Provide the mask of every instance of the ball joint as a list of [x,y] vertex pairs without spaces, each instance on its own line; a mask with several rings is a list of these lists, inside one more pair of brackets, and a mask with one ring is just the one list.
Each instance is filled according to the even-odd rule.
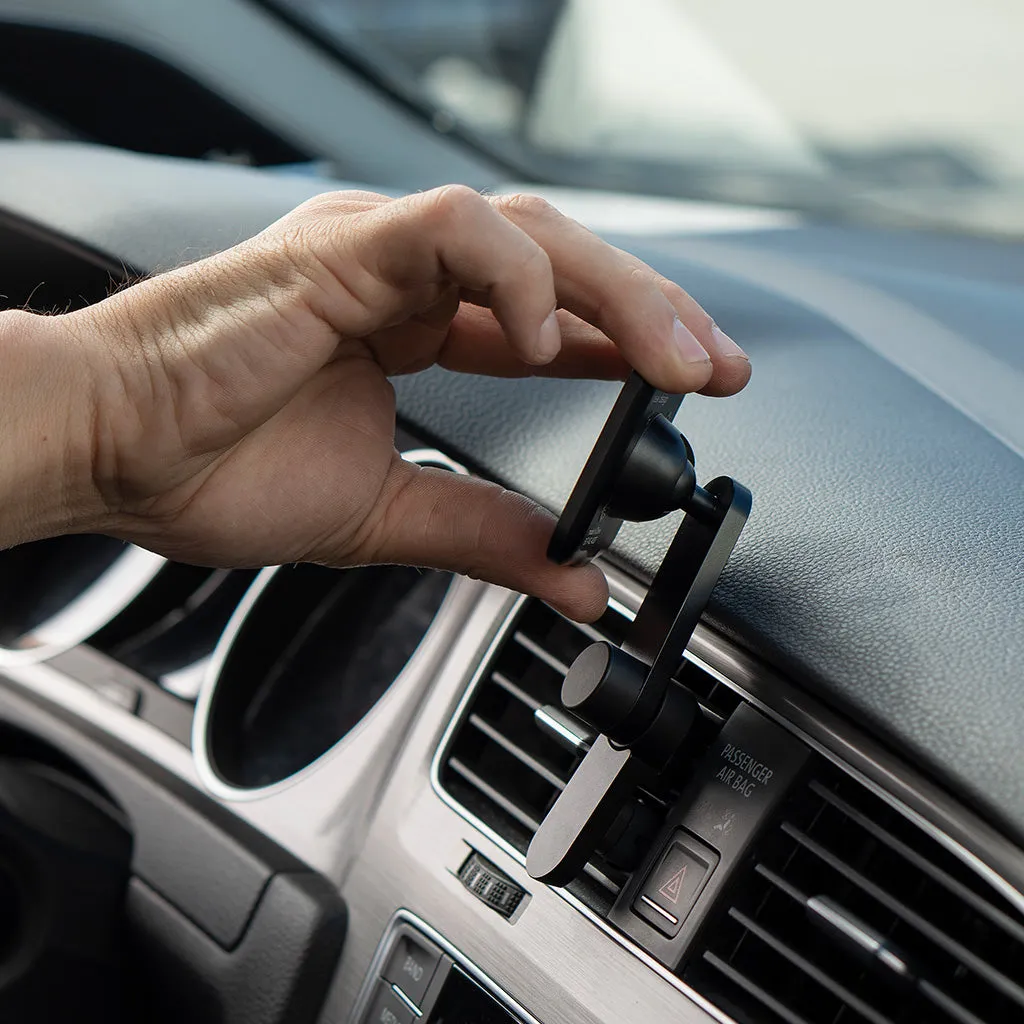
[[608,513],[618,519],[636,522],[656,520],[673,511],[683,510],[702,520],[713,519],[718,510],[716,500],[696,483],[693,450],[685,438],[664,415],[657,415],[650,420],[627,455],[615,479],[607,504]]

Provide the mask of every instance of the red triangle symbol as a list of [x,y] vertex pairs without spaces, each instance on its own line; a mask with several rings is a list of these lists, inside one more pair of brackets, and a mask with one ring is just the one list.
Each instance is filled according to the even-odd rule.
[[673,904],[678,902],[680,895],[683,881],[688,867],[684,865],[667,880],[659,889],[659,893]]

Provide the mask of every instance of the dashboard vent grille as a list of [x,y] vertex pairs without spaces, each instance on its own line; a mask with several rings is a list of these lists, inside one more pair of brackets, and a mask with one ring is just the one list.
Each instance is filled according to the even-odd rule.
[[[744,1024],[918,1024],[1002,1024],[1024,1020],[1024,915],[941,844],[850,777],[820,761],[813,777],[792,796],[706,928],[682,975],[689,984]],[[881,959],[862,950],[872,942],[883,941],[887,954]]]
[[[582,759],[539,728],[533,713],[546,705],[559,706],[561,686],[567,667],[588,644],[602,637],[618,643],[629,621],[621,614],[610,610],[595,627],[578,626],[537,601],[526,601],[484,673],[441,758],[440,784],[461,806],[523,854],[546,813]],[[688,760],[702,752],[739,701],[733,692],[687,661],[677,677],[695,692],[705,711],[695,743],[688,745]],[[593,859],[582,876],[568,888],[594,910],[606,914],[627,874],[605,858]],[[653,829],[678,793],[672,780],[685,778],[685,766],[677,764],[650,790],[638,791],[637,799]]]

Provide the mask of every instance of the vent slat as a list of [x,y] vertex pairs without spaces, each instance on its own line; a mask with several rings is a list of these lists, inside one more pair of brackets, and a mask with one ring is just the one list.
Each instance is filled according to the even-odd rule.
[[1024,989],[1003,975],[964,946],[920,915],[839,857],[812,839],[790,823],[786,821],[781,828],[802,846],[860,888],[947,953],[965,965],[1024,1009]]
[[573,622],[572,625],[590,641],[595,642],[602,641],[608,639],[594,625],[587,623],[581,623]]
[[469,718],[470,724],[500,746],[523,765],[560,791],[565,788],[565,781],[552,770],[520,747],[479,715],[471,714]]
[[919,985],[919,990],[927,999],[961,1024],[985,1024],[987,1023],[954,1000],[928,981],[922,981]]
[[496,670],[491,673],[490,679],[507,693],[527,706],[531,711],[535,711],[542,706],[541,702],[528,693],[509,679],[502,673]]
[[876,1010],[848,988],[837,981],[827,973],[756,922],[746,914],[732,906],[728,913],[752,934],[833,995],[844,1002],[872,1024],[895,1024],[892,1020]]
[[[969,1011],[928,981],[921,981],[918,986],[922,994],[937,1006],[962,1024],[986,1024]],[[755,870],[776,888],[791,898],[802,908],[806,907],[808,897],[796,887],[763,864],[757,864]]]
[[534,833],[539,827],[539,822],[525,812],[470,768],[458,759],[453,758],[448,761],[448,766],[519,822],[523,826]]
[[[440,756],[437,782],[470,819],[480,823],[524,856],[538,824],[579,765],[588,745],[575,742],[578,735],[591,739],[589,731],[561,733],[557,718],[545,709],[560,710],[560,690],[567,667],[592,641],[621,642],[629,620],[612,607],[593,626],[581,627],[538,601],[525,599],[480,673]],[[687,747],[669,771],[637,788],[632,797],[643,810],[634,819],[637,829],[650,830],[652,842],[662,816],[677,802],[693,763],[700,759],[721,728],[721,718],[732,710],[725,695],[699,718]],[[622,837],[609,851],[599,850],[567,888],[594,913],[607,917],[616,897],[628,879],[630,862],[641,857],[644,835]],[[688,663],[681,672],[682,683],[698,697],[715,691],[715,683],[706,671]]]
[[816,781],[812,781],[810,787],[816,794],[840,811],[879,841],[919,869],[937,883],[1001,928],[1017,941],[1024,943],[1024,926],[1014,921],[968,887],[955,879],[946,872],[874,822],[846,801]]
[[763,864],[759,863],[754,868],[757,873],[768,880],[772,885],[779,889],[803,907],[806,903],[809,897],[778,874]]
[[524,648],[559,674],[564,677],[568,671],[568,666],[554,655],[521,631],[517,630],[513,634],[514,641]]
[[783,1018],[788,1024],[813,1024],[791,1009],[713,952],[705,951],[703,959],[726,977],[779,1016]]
[[584,873],[608,892],[613,898],[618,895],[621,888],[618,884],[601,871],[591,863],[587,863],[584,867]]
[[[739,1020],[790,1024],[793,1013],[815,1024],[873,1024],[880,1016],[902,1024],[1003,1024],[1024,1020],[1024,914],[969,861],[959,859],[946,843],[840,768],[816,757],[772,821],[766,823],[746,864],[733,875],[723,905],[714,909],[679,971],[688,985]],[[838,907],[871,938],[893,950],[907,968],[889,972],[857,951],[857,936],[828,928],[807,907],[814,900]]]

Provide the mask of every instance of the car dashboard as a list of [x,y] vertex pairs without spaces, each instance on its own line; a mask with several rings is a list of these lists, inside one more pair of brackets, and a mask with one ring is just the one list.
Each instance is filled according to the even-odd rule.
[[[127,915],[167,1019],[455,1024],[680,1021],[750,1024],[925,1021],[996,1024],[1024,1018],[1024,769],[1021,764],[1024,585],[1020,497],[1024,492],[1024,422],[1017,409],[1022,368],[1009,325],[1024,309],[1010,283],[1024,267],[1024,250],[992,243],[772,225],[612,238],[686,286],[751,353],[755,382],[736,400],[687,399],[676,421],[695,444],[698,474],[735,473],[755,494],[752,519],[673,679],[698,699],[701,720],[676,760],[637,790],[582,872],[564,888],[537,883],[524,869],[527,844],[595,738],[558,708],[566,666],[594,638],[620,643],[665,552],[677,521],[627,526],[601,564],[610,582],[610,608],[593,627],[574,624],[539,602],[472,579],[400,568],[199,570],[99,537],[62,538],[0,553],[0,721],[21,756],[75,774],[123,812],[133,833]],[[7,147],[0,164],[0,262],[27,283],[45,276],[55,302],[101,298],[111,273],[152,273],[240,240],[332,182],[41,142]],[[495,479],[560,510],[614,399],[618,385],[597,382],[481,379],[436,370],[397,380],[399,447],[407,459]]]

